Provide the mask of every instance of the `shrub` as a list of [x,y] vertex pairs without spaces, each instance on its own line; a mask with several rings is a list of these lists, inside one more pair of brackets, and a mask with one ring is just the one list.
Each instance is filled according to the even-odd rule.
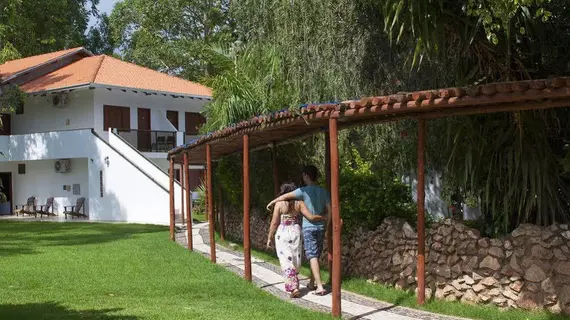
[[384,171],[375,173],[371,170],[372,162],[364,161],[356,149],[351,148],[351,158],[342,161],[340,190],[341,204],[341,213],[344,223],[343,228],[348,231],[353,230],[358,227],[373,229],[380,225],[385,218],[390,216],[403,218],[415,226],[416,220],[416,205],[413,201],[409,186],[403,183],[394,172]]
[[198,186],[194,192],[198,193],[198,196],[196,200],[194,200],[192,208],[192,213],[195,214],[202,215],[206,215],[206,188],[204,183],[202,183],[202,184]]

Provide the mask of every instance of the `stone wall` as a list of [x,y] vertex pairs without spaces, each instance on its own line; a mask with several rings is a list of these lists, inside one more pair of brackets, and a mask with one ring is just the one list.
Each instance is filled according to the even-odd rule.
[[[502,308],[523,308],[527,309],[546,308],[553,312],[564,312],[570,314],[570,232],[567,225],[553,225],[549,227],[540,227],[533,225],[522,225],[505,238],[493,239],[481,237],[478,231],[467,227],[459,222],[448,219],[433,225],[426,230],[426,296],[467,303],[492,304]],[[409,224],[402,220],[388,217],[375,231],[368,231],[360,229],[351,234],[344,234],[342,252],[343,274],[364,277],[371,281],[411,290],[416,289],[417,233]],[[252,247],[264,249],[270,220],[270,213],[252,212],[251,231]],[[227,214],[226,219],[226,232],[232,239],[242,240],[242,215]]]
[[[269,211],[263,212],[256,210],[251,210],[250,215],[250,233],[251,247],[259,249],[265,249],[268,231],[271,219],[271,214]],[[243,241],[243,214],[235,214],[232,212],[225,215],[225,231],[227,236],[234,241]]]

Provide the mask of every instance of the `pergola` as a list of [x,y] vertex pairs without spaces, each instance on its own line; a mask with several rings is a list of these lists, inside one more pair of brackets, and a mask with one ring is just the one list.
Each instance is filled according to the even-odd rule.
[[[330,187],[332,211],[332,252],[329,244],[329,258],[332,253],[332,316],[341,316],[341,219],[339,203],[339,175],[338,130],[358,126],[412,119],[418,119],[417,208],[418,248],[417,263],[418,303],[423,304],[425,300],[425,231],[424,214],[425,210],[424,155],[426,136],[426,120],[461,115],[470,115],[566,107],[570,107],[570,78],[551,78],[553,79],[495,83],[462,88],[451,88],[400,93],[333,103],[303,105],[299,110],[284,110],[267,115],[258,116],[204,136],[186,145],[171,150],[167,155],[170,162],[170,239],[174,240],[175,211],[174,206],[173,170],[175,162],[184,166],[185,196],[190,200],[190,191],[188,187],[189,165],[206,165],[207,198],[210,234],[211,260],[216,261],[215,247],[212,178],[212,162],[228,155],[243,153],[243,242],[245,262],[245,279],[251,282],[250,222],[250,190],[249,181],[250,177],[249,156],[250,152],[267,148],[271,148],[323,132],[327,135],[326,158],[327,181]],[[188,230],[188,248],[192,251],[192,241],[190,204],[186,203]],[[274,173],[274,185],[279,186]]]

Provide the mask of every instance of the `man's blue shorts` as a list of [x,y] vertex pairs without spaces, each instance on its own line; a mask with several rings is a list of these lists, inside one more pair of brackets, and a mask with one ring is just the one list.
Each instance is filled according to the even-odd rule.
[[319,227],[308,226],[308,227],[303,228],[304,247],[306,256],[308,260],[315,258],[319,259],[322,251],[323,246],[323,242],[325,230],[323,228]]

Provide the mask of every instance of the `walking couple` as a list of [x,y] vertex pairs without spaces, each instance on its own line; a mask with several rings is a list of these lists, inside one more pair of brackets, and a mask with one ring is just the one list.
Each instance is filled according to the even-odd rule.
[[308,287],[315,295],[323,295],[327,293],[323,287],[320,273],[319,258],[321,254],[325,235],[326,222],[330,220],[330,196],[326,190],[316,185],[319,170],[314,166],[306,166],[303,170],[303,181],[305,186],[298,188],[292,183],[286,183],[281,186],[279,196],[267,205],[268,211],[274,204],[273,215],[267,241],[267,247],[271,248],[274,238],[276,251],[278,256],[285,281],[285,288],[292,298],[300,297],[298,274],[301,263],[301,234],[300,217],[303,216],[302,223],[302,233],[306,258],[310,261],[311,275]]

